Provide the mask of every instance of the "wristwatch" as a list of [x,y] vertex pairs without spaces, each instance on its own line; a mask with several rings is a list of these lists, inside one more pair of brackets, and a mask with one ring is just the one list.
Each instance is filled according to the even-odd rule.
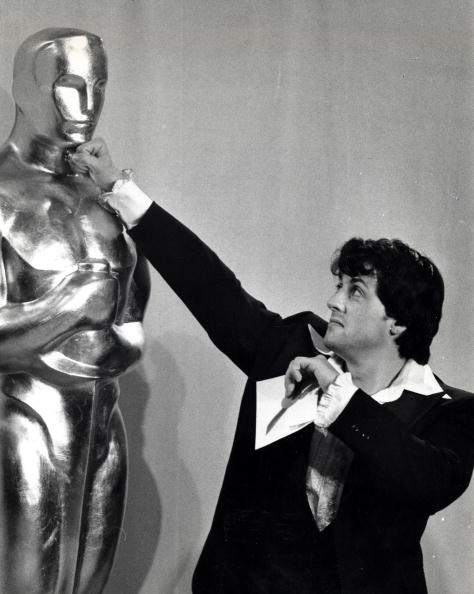
[[102,192],[97,198],[98,203],[106,210],[110,212],[122,220],[121,216],[118,210],[110,204],[109,200],[113,195],[119,191],[124,184],[130,181],[133,181],[135,177],[134,171],[128,168],[123,170],[122,168],[121,175],[113,184],[111,190],[106,192]]
[[129,181],[133,181],[135,178],[135,174],[133,170],[129,168],[121,170],[121,175],[114,183],[110,192],[111,193],[117,192],[123,185]]

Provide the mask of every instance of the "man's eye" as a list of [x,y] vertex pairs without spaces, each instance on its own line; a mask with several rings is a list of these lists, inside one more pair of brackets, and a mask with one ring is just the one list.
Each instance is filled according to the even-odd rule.
[[361,296],[364,294],[361,288],[356,285],[357,286],[353,286],[351,290],[352,295]]

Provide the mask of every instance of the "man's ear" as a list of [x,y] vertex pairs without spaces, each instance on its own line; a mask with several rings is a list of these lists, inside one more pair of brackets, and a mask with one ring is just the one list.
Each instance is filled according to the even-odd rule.
[[390,323],[391,321],[389,331],[390,335],[396,338],[400,336],[406,330],[406,326],[399,324],[393,319],[392,320],[391,318]]

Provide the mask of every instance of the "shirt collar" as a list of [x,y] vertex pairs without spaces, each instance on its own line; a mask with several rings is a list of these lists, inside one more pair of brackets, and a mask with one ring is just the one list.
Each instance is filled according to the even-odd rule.
[[[256,449],[266,446],[301,429],[307,425],[313,422],[318,401],[318,386],[309,386],[303,397],[291,401],[283,397],[284,393],[284,376],[257,382],[256,424],[255,443]],[[421,396],[444,392],[428,365],[421,365],[410,359],[406,363],[397,377],[390,386],[371,396],[376,401],[381,404],[397,400],[405,389]],[[326,350],[321,336],[311,327],[310,332],[314,347],[320,353],[329,357],[328,360],[341,375],[350,376],[344,369],[344,361]]]
[[[376,401],[380,403],[392,402],[398,399],[405,390],[421,395],[431,395],[436,393],[443,392],[442,388],[436,379],[429,365],[422,365],[409,358],[398,375],[389,387],[383,389],[370,396]],[[312,326],[308,324],[308,328],[314,348],[321,354],[329,356],[328,360],[340,374],[344,371],[344,362],[333,353],[327,350],[324,345],[323,338]]]

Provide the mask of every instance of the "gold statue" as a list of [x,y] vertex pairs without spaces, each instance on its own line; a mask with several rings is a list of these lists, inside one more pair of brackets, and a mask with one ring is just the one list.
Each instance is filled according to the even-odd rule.
[[45,29],[28,38],[20,47],[15,58],[13,90],[17,116],[10,137],[0,151],[0,227],[1,239],[0,284],[1,461],[0,472],[0,592],[7,594],[97,594],[103,591],[110,571],[121,530],[126,490],[127,460],[125,431],[118,405],[118,377],[141,357],[143,345],[142,318],[148,294],[148,276],[118,218],[97,203],[99,190],[87,176],[74,175],[68,165],[68,152],[92,137],[102,107],[107,76],[107,60],[100,37],[75,29]]

